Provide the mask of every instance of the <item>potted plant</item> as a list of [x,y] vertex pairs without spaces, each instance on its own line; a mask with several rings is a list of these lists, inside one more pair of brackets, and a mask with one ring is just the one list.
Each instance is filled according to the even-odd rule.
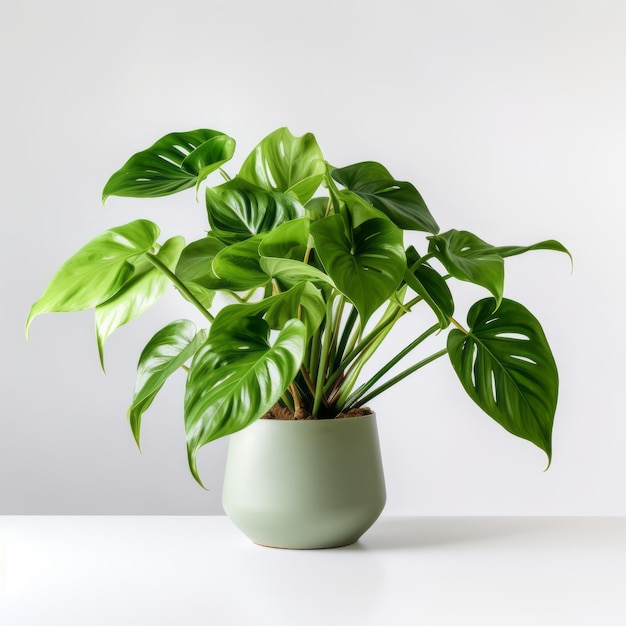
[[[492,418],[510,432],[537,445],[551,458],[551,435],[558,394],[557,367],[540,323],[524,306],[503,296],[504,258],[533,250],[568,251],[554,239],[527,246],[492,246],[468,231],[441,230],[414,185],[396,180],[380,163],[369,161],[337,168],[327,163],[312,133],[296,137],[283,127],[264,138],[245,159],[239,173],[231,178],[222,167],[234,154],[235,140],[220,132],[205,129],[170,134],[130,158],[104,186],[103,202],[110,196],[155,197],[204,188],[209,231],[191,244],[176,235],[159,244],[159,226],[143,219],[110,229],[88,243],[61,267],[30,311],[25,330],[40,313],[95,309],[97,347],[102,362],[106,337],[153,305],[171,284],[207,321],[200,330],[189,320],[175,320],[150,338],[139,359],[136,386],[127,417],[138,446],[142,417],[169,376],[181,370],[187,373],[184,416],[190,472],[201,485],[196,462],[198,451],[210,441],[231,434],[224,501],[228,514],[255,542],[288,547],[323,547],[353,542],[374,522],[384,506],[385,495],[374,414],[367,407],[382,391],[446,354],[466,393]],[[399,320],[421,306],[432,312],[432,324],[407,340],[406,347],[367,378],[361,372]],[[449,283],[468,280],[488,292],[469,309],[466,323],[457,322]],[[399,365],[418,346],[440,332],[447,331],[447,347],[406,366]],[[404,230],[424,234],[423,246],[405,246]]]

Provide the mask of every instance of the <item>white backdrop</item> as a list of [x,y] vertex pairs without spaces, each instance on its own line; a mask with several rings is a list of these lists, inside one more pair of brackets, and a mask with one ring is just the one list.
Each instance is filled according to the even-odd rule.
[[[622,330],[626,284],[621,242],[626,202],[626,8],[620,0],[320,1],[112,0],[94,2],[23,0],[0,7],[1,117],[2,296],[1,317],[0,513],[218,513],[226,441],[214,442],[201,452],[200,469],[209,493],[199,488],[187,472],[182,421],[182,377],[167,386],[144,421],[142,455],[137,452],[125,420],[138,354],[150,335],[171,319],[195,315],[174,293],[142,318],[115,333],[107,344],[107,376],[99,370],[91,312],[46,316],[34,321],[29,347],[22,332],[27,312],[58,266],[89,239],[109,227],[143,217],[160,223],[164,236],[200,237],[205,224],[202,205],[194,206],[193,193],[152,201],[111,198],[105,211],[99,202],[107,177],[131,155],[170,131],[207,127],[224,131],[238,139],[237,163],[266,133],[286,124],[294,133],[315,132],[328,160],[339,166],[362,160],[379,160],[398,178],[413,181],[443,228],[468,229],[493,244],[525,244],[558,237],[574,253],[574,272],[563,254],[540,252],[508,260],[506,295],[524,303],[541,319],[560,367],[561,393],[555,426],[553,467],[544,473],[545,457],[530,444],[509,435],[476,408],[465,395],[444,358],[376,401],[388,486],[388,514],[532,514],[626,515],[626,417],[623,404],[625,334]],[[459,285],[458,318],[482,292],[470,286]],[[380,359],[399,349],[399,340]]]

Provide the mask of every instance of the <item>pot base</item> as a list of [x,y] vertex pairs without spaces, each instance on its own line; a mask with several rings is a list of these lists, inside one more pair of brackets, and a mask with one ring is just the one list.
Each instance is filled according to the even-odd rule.
[[267,547],[294,549],[321,549],[345,546],[356,542],[378,518],[385,504],[385,488],[375,414],[335,420],[281,421],[259,420],[247,428],[231,436],[224,483],[223,506],[233,523],[255,543]]

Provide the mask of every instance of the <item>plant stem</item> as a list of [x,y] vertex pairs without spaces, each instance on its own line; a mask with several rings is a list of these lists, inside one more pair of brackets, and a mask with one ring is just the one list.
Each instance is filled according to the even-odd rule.
[[447,353],[447,348],[445,348],[430,356],[397,375],[356,402],[355,402],[353,406],[358,407],[362,406],[367,402],[396,384],[411,374],[440,357]]
[[344,355],[350,334],[358,317],[358,313],[356,307],[353,306],[349,314],[343,329],[336,353],[334,361],[332,365],[334,371]]
[[317,375],[314,401],[312,413],[313,417],[316,417],[322,402],[326,369],[329,358],[329,348],[333,334],[332,315],[333,310],[334,296],[330,295],[326,307],[326,318],[327,322],[323,337]]
[[231,179],[231,178],[227,173],[226,171],[221,168],[219,168],[219,172],[226,181],[230,181]]
[[289,386],[289,390],[293,399],[294,411],[300,410],[301,406],[301,401],[295,385],[293,383]]
[[378,337],[380,333],[384,331],[390,324],[394,324],[397,320],[403,314],[402,310],[398,307],[399,312],[394,315],[385,316],[367,336],[356,344],[357,345],[349,350],[347,355],[342,360],[328,380],[325,387],[325,392],[329,391],[334,383],[350,364],[356,358]]
[[391,369],[401,360],[415,348],[439,329],[439,324],[435,324],[423,333],[389,361],[369,380],[361,386],[349,396],[345,403],[348,408],[360,397],[366,392]]
[[282,396],[281,398],[286,407],[288,408],[292,411],[294,411],[294,406],[292,398],[286,391]]
[[465,334],[469,334],[469,331],[467,330],[459,323],[452,317],[450,315],[450,318],[449,318],[451,322],[454,326]]
[[198,309],[209,322],[213,322],[215,318],[197,299],[174,273],[154,255],[150,253],[146,253],[146,258],[172,282],[183,296],[186,299]]

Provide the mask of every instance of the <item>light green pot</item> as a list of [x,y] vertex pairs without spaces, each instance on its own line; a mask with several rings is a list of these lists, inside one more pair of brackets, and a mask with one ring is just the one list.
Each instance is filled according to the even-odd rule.
[[297,549],[311,549],[337,547],[354,543],[378,518],[384,507],[386,495],[375,414],[365,416],[332,420],[258,420],[249,427],[230,436],[223,495],[223,505],[227,514],[237,527],[254,542],[266,546]]

